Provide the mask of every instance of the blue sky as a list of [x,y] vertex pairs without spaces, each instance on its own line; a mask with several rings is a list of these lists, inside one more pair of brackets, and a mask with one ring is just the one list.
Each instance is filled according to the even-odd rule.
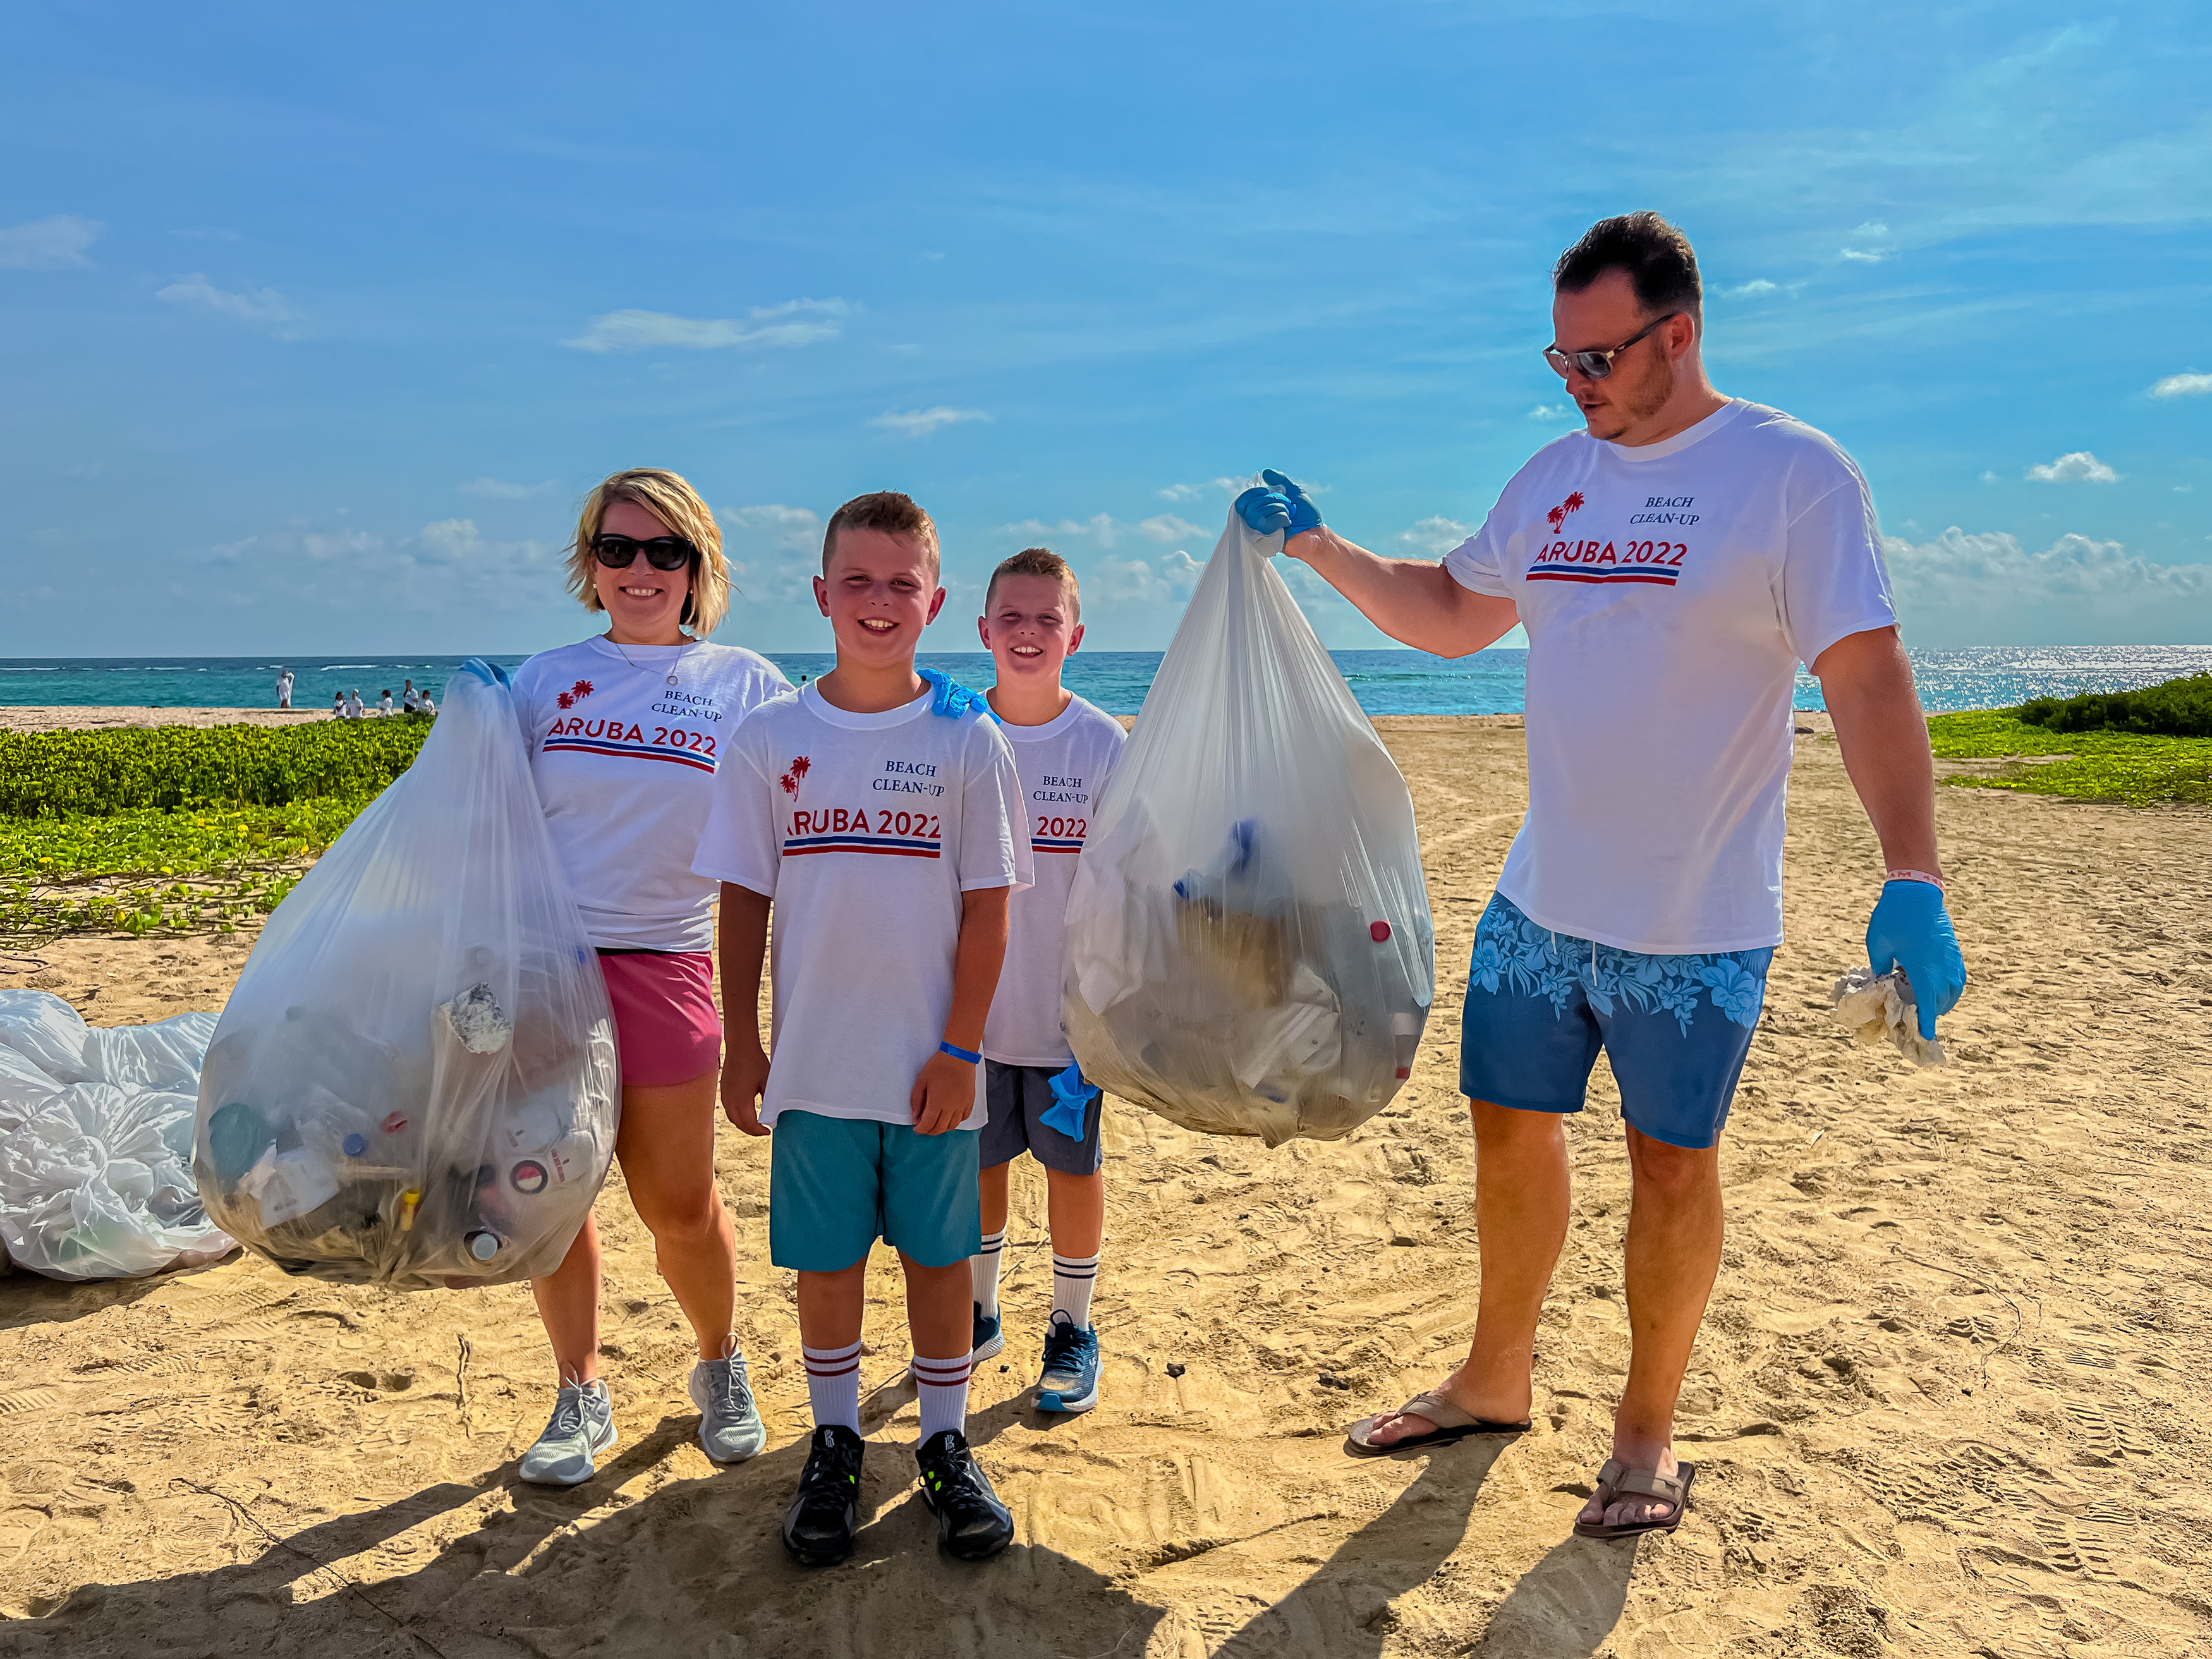
[[[1094,647],[1164,646],[1225,514],[1224,479],[1272,464],[1315,484],[1331,523],[1377,550],[1437,552],[1476,524],[1516,465],[1562,428],[1560,385],[1545,367],[1550,259],[1595,216],[1650,205],[1692,234],[1708,282],[1708,362],[1722,390],[1779,405],[1835,434],[1873,480],[1914,644],[2212,642],[2212,27],[2201,6],[1447,4],[1101,5],[453,7],[42,5],[10,14],[11,90],[0,115],[0,468],[19,522],[0,655],[538,649],[586,631],[557,574],[579,495],[618,465],[675,466],[719,509],[745,594],[719,637],[778,650],[827,646],[804,589],[826,512],[864,489],[907,489],[939,518],[953,595],[936,649],[963,649],[989,565],[1033,539],[1060,546],[1083,570]],[[1340,601],[1308,595],[1330,644],[1380,642]]]

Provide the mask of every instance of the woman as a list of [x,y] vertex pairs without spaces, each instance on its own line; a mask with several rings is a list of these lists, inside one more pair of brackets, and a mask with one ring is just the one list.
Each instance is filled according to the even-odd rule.
[[[691,873],[718,754],[739,720],[757,705],[791,689],[777,669],[752,651],[704,642],[726,611],[731,586],[713,514],[682,477],[654,468],[613,474],[586,498],[568,565],[568,586],[588,611],[605,612],[606,633],[532,658],[514,674],[548,825],[599,958],[613,1007],[623,1091],[616,1150],[634,1206],[655,1238],[658,1267],[694,1330],[700,1358],[689,1381],[702,1449],[716,1462],[738,1462],[759,1450],[766,1437],[732,1331],[735,1236],[714,1177],[714,1133],[721,1032],[712,994],[714,883]],[[598,1376],[600,1252],[595,1222],[588,1219],[559,1269],[532,1285],[557,1367],[560,1395],[548,1427],[521,1461],[523,1480],[561,1486],[583,1482],[617,1439],[605,1382]]]

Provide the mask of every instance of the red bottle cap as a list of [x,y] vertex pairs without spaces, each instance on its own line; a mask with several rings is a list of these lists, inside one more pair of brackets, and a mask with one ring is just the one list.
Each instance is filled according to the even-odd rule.
[[1371,924],[1369,930],[1371,939],[1377,944],[1386,942],[1391,936],[1391,928],[1387,921],[1378,920]]

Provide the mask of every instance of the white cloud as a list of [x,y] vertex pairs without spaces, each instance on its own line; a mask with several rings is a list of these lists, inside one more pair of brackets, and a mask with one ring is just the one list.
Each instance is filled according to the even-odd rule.
[[667,348],[696,350],[801,346],[837,337],[840,320],[857,308],[849,302],[834,298],[822,301],[802,299],[749,311],[744,319],[695,319],[641,309],[617,310],[595,318],[580,336],[562,343],[574,349],[600,353]]
[[1891,234],[1886,222],[1869,221],[1856,228],[1850,234],[1851,244],[1840,249],[1840,257],[1847,261],[1873,264],[1881,262],[1891,257],[1894,250],[1883,247],[1866,247],[1857,244],[1886,242]]
[[1868,221],[1858,227],[1850,234],[1853,239],[1862,240],[1883,240],[1890,235],[1889,228],[1884,222]]
[[1413,551],[1411,556],[1437,558],[1463,543],[1474,532],[1474,526],[1442,516],[1431,516],[1419,520],[1408,530],[1400,532],[1397,539]]
[[2051,483],[2063,482],[2117,483],[2122,476],[2109,465],[2097,459],[2092,453],[2082,451],[2063,454],[2053,462],[2032,465],[2025,476],[2031,481]]
[[1540,403],[1529,410],[1525,418],[1546,422],[1571,418],[1576,411],[1570,406]]
[[1847,261],[1873,264],[1882,262],[1889,257],[1888,251],[1869,251],[1846,247],[1840,250],[1840,257]]
[[299,314],[282,294],[272,289],[231,292],[214,287],[204,274],[193,273],[159,289],[154,297],[172,305],[204,305],[221,315],[253,327],[265,329],[282,337],[293,337],[288,325],[299,320]]
[[1162,543],[1202,538],[1206,533],[1204,528],[1169,513],[1143,520],[1137,526],[1139,532],[1148,538]]
[[0,269],[49,269],[90,265],[85,253],[104,227],[98,222],[66,215],[58,215],[0,229]]
[[1999,475],[1992,471],[1984,471],[1980,476],[1980,482],[1986,485],[1998,484],[2002,482]]
[[1195,499],[1217,492],[1224,493],[1232,496],[1242,492],[1253,480],[1218,476],[1205,484],[1177,483],[1162,489],[1157,492],[1161,498],[1173,502]]
[[2212,562],[2162,564],[2128,552],[2121,543],[2067,533],[2041,552],[2029,552],[2008,532],[1968,533],[1954,526],[1931,541],[1918,544],[1885,536],[1884,549],[1910,641],[1917,644],[2181,642],[2212,635]]
[[488,499],[502,500],[518,500],[550,493],[556,487],[550,479],[533,484],[517,483],[481,476],[455,486],[459,492]]
[[1157,570],[1145,559],[1124,559],[1109,553],[1082,574],[1086,600],[1140,603],[1179,602],[1187,599],[1204,568],[1182,549],[1163,555]]
[[1036,542],[1050,539],[1094,538],[1101,547],[1109,548],[1115,545],[1118,537],[1131,527],[1101,512],[1085,522],[1068,520],[1049,522],[1033,518],[1000,526],[995,534]]
[[818,574],[823,520],[814,511],[779,502],[714,509],[725,529],[725,551],[734,581],[746,599],[789,603],[811,598],[811,578]]
[[927,436],[946,426],[973,422],[988,422],[993,419],[986,411],[939,405],[927,409],[902,411],[889,411],[871,420],[868,424],[911,439]]
[[1764,278],[1752,280],[1723,291],[1724,298],[1747,298],[1761,296],[1778,291],[1778,284]]
[[2161,398],[2212,394],[2212,374],[2184,373],[2168,376],[2158,380],[2151,389],[2151,396]]

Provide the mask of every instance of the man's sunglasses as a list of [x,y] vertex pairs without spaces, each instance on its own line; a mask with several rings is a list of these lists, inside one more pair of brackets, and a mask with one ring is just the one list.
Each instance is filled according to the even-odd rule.
[[599,564],[615,569],[629,568],[641,550],[652,568],[669,573],[684,568],[697,558],[697,550],[688,540],[675,537],[658,537],[646,540],[614,534],[601,534],[594,538],[592,549]]
[[1655,329],[1681,313],[1670,313],[1654,319],[1629,339],[1613,348],[1601,350],[1562,351],[1555,344],[1546,347],[1542,354],[1552,368],[1564,379],[1572,369],[1592,380],[1603,380],[1612,374],[1613,359],[1650,334]]

